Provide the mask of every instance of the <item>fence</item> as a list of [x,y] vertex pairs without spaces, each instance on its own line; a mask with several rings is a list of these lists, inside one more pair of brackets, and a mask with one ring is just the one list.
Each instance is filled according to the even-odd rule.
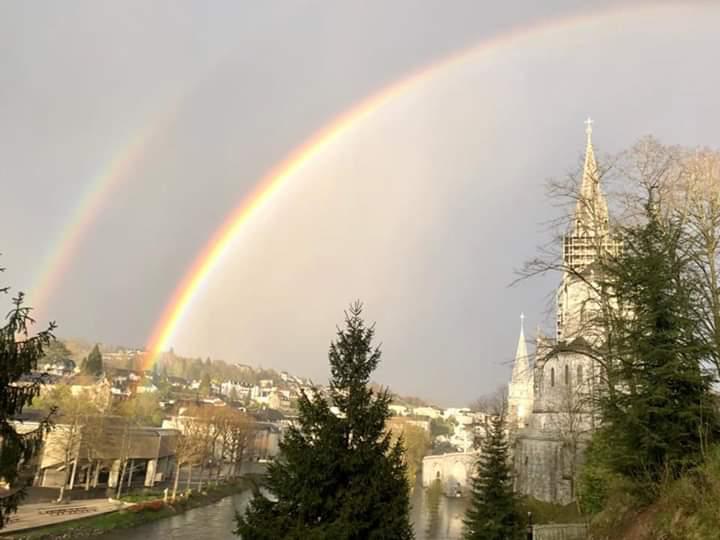
[[585,524],[552,524],[548,525],[535,525],[533,528],[533,540],[586,540],[587,536],[587,528]]

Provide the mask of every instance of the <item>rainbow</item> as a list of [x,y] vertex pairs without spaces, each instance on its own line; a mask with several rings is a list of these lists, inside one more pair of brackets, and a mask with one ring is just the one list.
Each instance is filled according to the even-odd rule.
[[133,170],[143,159],[152,140],[165,131],[177,117],[184,103],[190,100],[203,81],[210,79],[231,57],[224,55],[209,66],[189,92],[168,96],[165,101],[169,104],[164,107],[147,122],[106,162],[100,172],[90,182],[62,228],[38,267],[38,271],[31,282],[31,287],[28,296],[30,305],[34,306],[34,317],[42,316],[47,309],[49,301],[68,270],[88,231],[106,206],[110,196],[130,177]]
[[59,232],[57,240],[50,245],[55,246],[47,253],[39,267],[40,271],[33,281],[29,296],[30,303],[34,306],[35,316],[42,315],[53,292],[70,266],[73,259],[91,225],[101,213],[109,197],[128,175],[137,162],[141,159],[149,141],[157,130],[152,127],[158,124],[152,122],[144,129],[135,134],[123,148],[122,152],[116,154],[102,172],[91,182],[63,228]]
[[[355,105],[326,125],[265,174],[255,187],[226,218],[194,260],[191,266],[173,292],[152,332],[146,347],[147,352],[142,363],[143,369],[150,369],[164,350],[168,349],[171,341],[185,314],[190,308],[201,287],[228,251],[241,230],[262,211],[294,176],[360,122],[369,118],[394,99],[423,84],[442,72],[458,66],[472,59],[487,58],[498,55],[510,46],[544,37],[549,34],[585,23],[601,23],[614,22],[617,16],[648,14],[648,6],[630,8],[622,8],[607,12],[576,15],[557,21],[548,21],[529,27],[521,27],[455,53],[449,57],[425,67],[386,87]],[[654,10],[665,9],[669,6],[651,6]]]

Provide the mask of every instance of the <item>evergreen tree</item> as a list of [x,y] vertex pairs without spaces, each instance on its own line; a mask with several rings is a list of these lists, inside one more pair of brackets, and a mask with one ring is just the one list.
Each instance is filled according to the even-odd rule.
[[157,363],[155,363],[152,368],[151,377],[152,382],[155,386],[159,386],[161,381],[158,367]]
[[53,340],[45,351],[42,361],[51,364],[61,364],[70,361],[72,356],[71,352],[68,349],[60,340]]
[[[271,499],[257,493],[244,516],[238,516],[237,532],[244,540],[271,539],[361,540],[372,539],[404,540],[413,538],[409,515],[409,494],[401,439],[391,445],[391,435],[385,428],[391,397],[387,391],[373,392],[369,387],[370,374],[377,368],[381,354],[379,348],[373,346],[374,326],[367,327],[362,318],[362,303],[353,303],[345,317],[345,327],[338,330],[336,340],[330,345],[329,358],[331,369],[329,399],[317,393],[310,399],[304,393],[299,399],[299,419],[280,444],[282,458],[270,465],[266,487],[273,494]],[[331,409],[332,404],[339,409],[334,413]]]
[[[39,450],[43,435],[49,427],[49,417],[42,422],[37,430],[29,433],[18,433],[12,421],[39,393],[41,382],[37,381],[20,385],[15,385],[22,377],[37,368],[37,363],[53,339],[52,332],[54,325],[34,336],[29,335],[29,326],[34,322],[30,315],[30,308],[23,305],[23,296],[21,292],[13,300],[13,308],[7,316],[5,325],[0,328],[0,477],[9,485],[9,489],[0,489],[0,529],[5,525],[9,513],[14,512],[23,496],[25,484],[31,479],[24,476],[25,466]],[[3,287],[0,292],[7,293],[8,289]]]
[[99,346],[96,344],[93,348],[85,361],[83,362],[82,367],[84,373],[89,375],[98,376],[103,373],[103,362],[101,352],[100,354]]
[[211,392],[211,378],[209,373],[205,372],[202,377],[198,391],[200,395],[205,396],[209,396]]
[[472,481],[472,498],[464,520],[465,530],[464,536],[466,540],[514,540],[522,537],[522,520],[517,499],[512,488],[511,468],[509,458],[509,449],[505,431],[505,418],[502,412],[490,420],[485,438],[481,441],[481,452],[476,467],[476,475]]
[[605,263],[603,271],[621,316],[612,321],[612,361],[606,366],[610,388],[600,399],[603,423],[598,436],[605,441],[605,454],[610,470],[643,483],[649,488],[666,479],[678,477],[684,470],[699,463],[704,446],[718,438],[719,421],[710,388],[715,378],[708,369],[713,345],[703,340],[698,328],[696,287],[688,266],[689,262],[683,251],[684,244],[681,226],[672,219],[660,216],[651,191],[648,196],[644,223],[622,230],[623,252],[616,258]]

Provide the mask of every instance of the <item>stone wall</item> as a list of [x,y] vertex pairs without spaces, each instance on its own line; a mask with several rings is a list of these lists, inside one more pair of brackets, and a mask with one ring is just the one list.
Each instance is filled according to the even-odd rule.
[[515,488],[518,493],[531,496],[542,501],[566,504],[572,501],[571,492],[571,486],[568,473],[569,469],[568,458],[563,450],[562,443],[556,439],[546,437],[539,433],[524,433],[515,440],[514,453],[515,475]]

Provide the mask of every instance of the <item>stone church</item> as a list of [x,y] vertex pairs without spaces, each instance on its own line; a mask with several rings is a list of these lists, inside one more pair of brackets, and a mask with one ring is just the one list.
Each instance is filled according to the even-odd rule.
[[562,277],[556,295],[556,327],[554,336],[536,335],[533,357],[529,354],[522,324],[508,392],[508,416],[513,452],[515,491],[543,501],[565,504],[575,500],[575,474],[581,465],[583,450],[595,420],[591,404],[599,366],[590,358],[578,352],[584,342],[596,342],[600,337],[591,324],[593,309],[598,306],[593,297],[592,281],[598,250],[614,250],[618,248],[609,230],[607,203],[600,186],[600,177],[592,143],[592,122],[587,120],[587,144],[580,188],[572,221],[562,241]]

